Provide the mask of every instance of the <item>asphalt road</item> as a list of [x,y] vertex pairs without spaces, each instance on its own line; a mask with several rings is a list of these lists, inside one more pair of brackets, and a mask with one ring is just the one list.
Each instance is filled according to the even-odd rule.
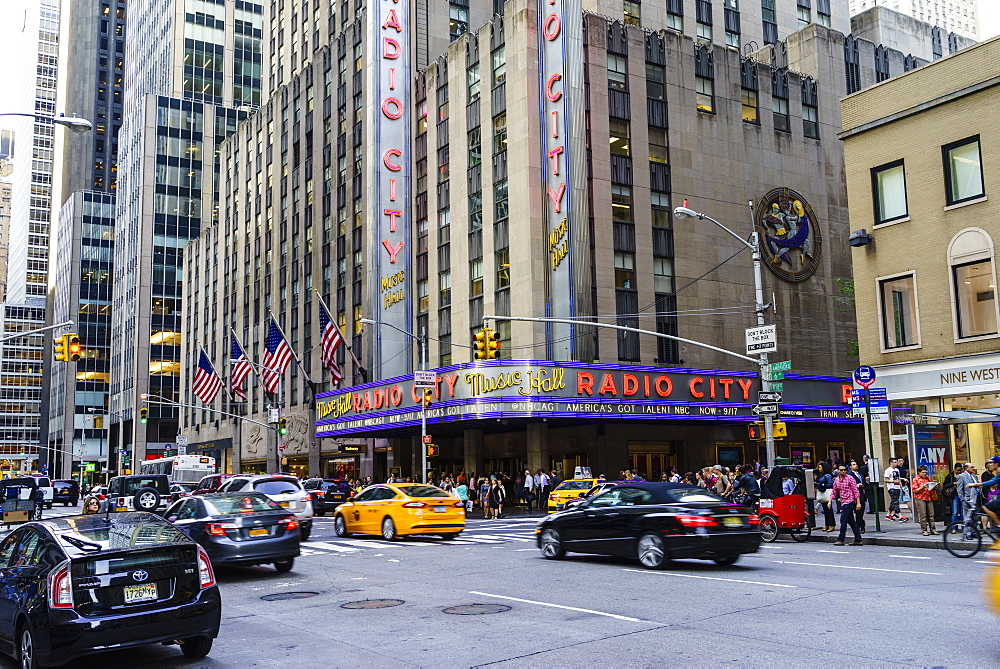
[[[651,572],[628,560],[572,555],[561,561],[543,560],[533,543],[533,520],[470,521],[466,532],[452,542],[429,539],[387,543],[374,538],[336,539],[330,518],[321,519],[291,573],[282,575],[267,567],[217,570],[224,601],[223,626],[209,659],[187,661],[176,647],[160,646],[107,654],[69,667],[149,667],[392,666],[590,666],[609,663],[636,666],[692,665],[789,666],[844,665],[1000,666],[1000,650],[989,640],[1000,620],[984,608],[980,585],[986,568],[983,555],[961,561],[940,550],[798,544],[781,540],[727,568],[700,561],[677,561],[665,572]],[[448,616],[444,608],[469,604],[496,604],[511,608],[503,613]],[[398,607],[346,610],[341,604],[374,599],[404,600]],[[293,592],[317,593],[306,598],[262,601],[261,596]]]

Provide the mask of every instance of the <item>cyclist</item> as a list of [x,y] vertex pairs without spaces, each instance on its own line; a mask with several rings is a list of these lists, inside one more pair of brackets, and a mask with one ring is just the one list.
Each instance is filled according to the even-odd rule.
[[733,496],[735,497],[738,491],[742,490],[746,497],[745,505],[753,509],[756,509],[760,496],[760,486],[754,475],[754,471],[752,467],[748,465],[743,465],[739,469],[740,476],[733,485]]
[[[982,506],[983,509],[992,522],[994,527],[1000,526],[1000,497],[996,497]],[[993,486],[1000,485],[1000,472],[997,475],[988,480],[977,483],[969,483],[965,487],[982,488],[988,488]],[[1000,463],[1000,456],[994,456],[991,461],[995,463]]]

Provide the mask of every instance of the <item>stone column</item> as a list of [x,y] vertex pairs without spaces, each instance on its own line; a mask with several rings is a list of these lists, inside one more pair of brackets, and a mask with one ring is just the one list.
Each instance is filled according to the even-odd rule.
[[540,421],[536,421],[527,424],[527,466],[533,475],[540,468],[549,471],[549,458],[548,435],[547,424]]
[[474,472],[481,477],[484,473],[484,463],[483,430],[468,429],[464,431],[464,468],[470,477]]

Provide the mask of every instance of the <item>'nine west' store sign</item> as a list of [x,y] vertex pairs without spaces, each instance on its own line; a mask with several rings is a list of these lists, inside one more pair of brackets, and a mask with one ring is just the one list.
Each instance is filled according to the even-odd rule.
[[[433,405],[426,414],[431,423],[475,419],[513,417],[626,418],[630,419],[657,418],[712,420],[751,420],[759,386],[755,373],[535,361],[503,361],[499,363],[467,363],[438,369]],[[317,433],[321,436],[399,428],[419,423],[421,390],[413,387],[411,376],[405,376],[317,395]],[[858,422],[850,412],[850,384],[847,379],[788,376],[785,385],[782,419],[827,422]]]

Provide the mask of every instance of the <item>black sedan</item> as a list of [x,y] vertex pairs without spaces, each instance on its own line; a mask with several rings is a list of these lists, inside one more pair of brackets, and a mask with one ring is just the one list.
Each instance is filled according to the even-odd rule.
[[671,558],[693,558],[710,559],[723,566],[735,563],[741,554],[757,552],[762,539],[754,517],[749,511],[699,487],[682,484],[627,482],[614,487],[574,507],[543,519],[536,528],[537,542],[544,558],[559,559],[572,552],[635,557],[648,569],[666,568]]
[[255,492],[215,493],[184,498],[170,506],[164,514],[165,518],[205,548],[214,565],[253,565],[273,563],[278,572],[287,572],[292,569],[294,558],[300,554],[300,527],[295,515],[263,494]]
[[0,650],[18,660],[22,667],[46,666],[105,651],[157,643],[180,643],[185,656],[198,659],[208,654],[220,628],[221,599],[208,555],[193,541],[154,514],[136,512],[103,515],[68,517],[29,523],[14,530],[0,544]]

